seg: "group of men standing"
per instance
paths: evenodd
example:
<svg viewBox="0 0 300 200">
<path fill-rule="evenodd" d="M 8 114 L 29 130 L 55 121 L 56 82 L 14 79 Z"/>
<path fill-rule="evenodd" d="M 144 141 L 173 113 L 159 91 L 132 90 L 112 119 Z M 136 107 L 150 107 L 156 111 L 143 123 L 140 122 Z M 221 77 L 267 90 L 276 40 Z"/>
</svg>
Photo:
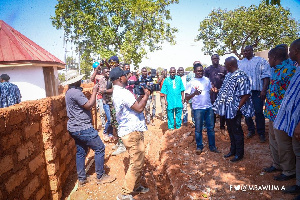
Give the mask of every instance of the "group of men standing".
<svg viewBox="0 0 300 200">
<path fill-rule="evenodd" d="M 225 58 L 225 67 L 219 65 L 219 56 L 215 53 L 211 58 L 213 64 L 205 69 L 198 60 L 193 63 L 194 78 L 188 78 L 184 74 L 184 68 L 179 68 L 176 76 L 176 69 L 172 66 L 167 77 L 164 71 L 156 81 L 161 87 L 160 101 L 167 107 L 162 109 L 162 117 L 167 116 L 168 128 L 172 130 L 180 128 L 182 123 L 187 125 L 187 106 L 190 102 L 192 110 L 192 115 L 195 125 L 196 154 L 200 155 L 203 150 L 202 132 L 205 123 L 207 131 L 209 151 L 220 153 L 216 146 L 214 129 L 217 114 L 219 116 L 221 132 L 225 134 L 225 122 L 230 138 L 230 148 L 229 153 L 225 154 L 224 158 L 234 157 L 229 161 L 236 162 L 244 158 L 244 135 L 241 124 L 242 116 L 244 116 L 249 131 L 246 137 L 250 138 L 255 135 L 255 126 L 251 117 L 255 116 L 256 128 L 260 141 L 265 143 L 265 117 L 269 119 L 269 140 L 273 163 L 270 167 L 264 169 L 265 172 L 283 171 L 273 179 L 280 181 L 297 177 L 296 185 L 285 189 L 286 193 L 300 193 L 300 115 L 300 94 L 299 70 L 294 62 L 300 63 L 300 38 L 291 44 L 289 56 L 286 45 L 278 45 L 269 51 L 269 64 L 263 58 L 254 56 L 252 46 L 247 46 L 244 50 L 244 59 L 239 61 L 234 57 Z M 66 94 L 67 113 L 69 118 L 68 127 L 70 134 L 75 140 L 77 148 L 76 160 L 79 183 L 84 184 L 87 180 L 84 168 L 84 160 L 88 147 L 95 151 L 95 167 L 98 183 L 113 182 L 115 178 L 104 173 L 104 152 L 105 148 L 96 130 L 92 127 L 90 109 L 96 101 L 96 95 L 101 96 L 104 112 L 113 115 L 117 123 L 115 127 L 118 136 L 121 140 L 130 157 L 130 162 L 121 194 L 116 199 L 133 199 L 132 192 L 144 193 L 150 190 L 141 185 L 141 175 L 145 153 L 143 132 L 147 130 L 146 123 L 150 124 L 149 109 L 144 116 L 143 112 L 152 100 L 150 90 L 144 87 L 144 95 L 134 94 L 128 83 L 129 79 L 142 81 L 143 78 L 147 78 L 146 68 L 142 68 L 142 76 L 138 78 L 133 77 L 129 69 L 119 67 L 119 61 L 115 56 L 109 59 L 109 68 L 102 68 L 103 76 L 97 81 L 89 101 L 83 94 L 80 87 L 81 76 L 76 77 L 71 81 L 67 82 L 69 89 Z M 112 138 L 113 133 L 108 115 L 106 114 L 107 121 L 103 132 Z M 103 100 L 104 95 L 110 95 L 111 106 Z M 93 79 L 97 80 L 97 75 L 93 75 Z"/>
</svg>

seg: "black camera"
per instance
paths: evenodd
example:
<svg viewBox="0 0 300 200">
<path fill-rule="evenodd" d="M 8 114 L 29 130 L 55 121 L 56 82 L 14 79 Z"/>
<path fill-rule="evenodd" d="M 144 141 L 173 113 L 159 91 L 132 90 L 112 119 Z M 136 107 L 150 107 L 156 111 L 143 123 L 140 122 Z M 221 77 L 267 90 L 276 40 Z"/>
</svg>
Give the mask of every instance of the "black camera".
<svg viewBox="0 0 300 200">
<path fill-rule="evenodd" d="M 128 85 L 134 85 L 134 89 L 133 90 L 134 94 L 140 95 L 144 95 L 145 94 L 143 88 L 145 88 L 149 90 L 151 94 L 154 91 L 160 91 L 160 88 L 159 84 L 154 84 L 152 78 L 154 78 L 156 74 L 156 70 L 155 69 L 151 69 L 151 76 L 147 77 L 147 78 L 136 81 L 128 81 Z"/>
</svg>

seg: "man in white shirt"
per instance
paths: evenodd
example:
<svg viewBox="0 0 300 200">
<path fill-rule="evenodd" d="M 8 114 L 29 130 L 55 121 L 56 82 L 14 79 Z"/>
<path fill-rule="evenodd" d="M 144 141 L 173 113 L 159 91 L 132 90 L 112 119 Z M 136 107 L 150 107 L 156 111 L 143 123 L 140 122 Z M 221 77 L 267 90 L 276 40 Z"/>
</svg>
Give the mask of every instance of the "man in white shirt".
<svg viewBox="0 0 300 200">
<path fill-rule="evenodd" d="M 210 82 L 208 78 L 203 76 L 204 72 L 203 67 L 200 63 L 196 63 L 194 66 L 195 79 L 194 77 L 187 85 L 185 93 L 185 97 L 188 102 L 192 98 L 192 106 L 194 114 L 195 124 L 195 135 L 197 147 L 196 150 L 196 154 L 201 154 L 203 149 L 202 135 L 203 123 L 205 121 L 207 129 L 208 140 L 209 146 L 210 151 L 217 153 L 221 153 L 216 147 L 215 143 L 214 120 L 214 115 L 210 98 L 210 91 L 212 87 Z"/>
<path fill-rule="evenodd" d="M 253 54 L 253 50 L 252 46 L 246 46 L 244 50 L 244 58 L 238 62 L 238 68 L 244 71 L 247 75 L 249 77 L 251 89 L 251 97 L 255 111 L 255 119 L 257 132 L 259 136 L 261 142 L 265 142 L 265 120 L 263 112 L 264 101 L 266 97 L 266 92 L 268 88 L 271 74 L 271 70 L 268 62 L 264 59 Z M 252 117 L 245 117 L 246 125 L 247 123 L 249 134 L 248 132 L 247 138 L 253 137 L 255 133 L 255 126 Z"/>
<path fill-rule="evenodd" d="M 121 68 L 117 67 L 112 69 L 110 73 L 110 78 L 113 83 L 113 93 L 112 98 L 113 102 L 116 112 L 116 119 L 119 125 L 118 128 L 118 135 L 122 140 L 129 154 L 130 160 L 129 167 L 125 176 L 125 180 L 122 189 L 122 193 L 117 196 L 117 200 L 133 200 L 131 193 L 145 193 L 149 191 L 149 189 L 144 187 L 140 184 L 142 170 L 144 163 L 145 152 L 144 147 L 144 136 L 143 132 L 147 130 L 147 128 L 143 111 L 146 105 L 148 99 L 150 95 L 150 91 L 148 89 L 144 89 L 145 95 L 141 95 L 137 100 L 135 97 L 130 91 L 125 88 L 127 85 L 127 78 L 124 72 Z"/>
</svg>

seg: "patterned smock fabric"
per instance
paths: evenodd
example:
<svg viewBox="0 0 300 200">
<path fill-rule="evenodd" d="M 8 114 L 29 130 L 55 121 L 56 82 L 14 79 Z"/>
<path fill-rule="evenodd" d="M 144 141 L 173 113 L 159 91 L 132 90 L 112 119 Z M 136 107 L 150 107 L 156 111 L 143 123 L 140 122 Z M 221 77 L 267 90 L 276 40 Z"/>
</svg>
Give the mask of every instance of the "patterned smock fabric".
<svg viewBox="0 0 300 200">
<path fill-rule="evenodd" d="M 213 109 L 215 113 L 221 116 L 225 116 L 228 119 L 232 119 L 236 116 L 241 98 L 244 95 L 251 94 L 250 83 L 248 77 L 245 73 L 245 72 L 239 69 L 238 68 L 235 72 L 231 73 L 229 72 L 226 76 L 215 102 L 213 105 Z M 244 116 L 248 117 L 252 117 L 254 114 L 254 110 L 251 99 L 250 97 L 243 106 L 242 106 L 240 110 Z"/>
<path fill-rule="evenodd" d="M 298 66 L 295 74 L 291 79 L 290 83 L 283 99 L 275 120 L 274 122 L 274 126 L 275 128 L 286 132 L 291 137 L 292 137 L 295 129 L 300 120 L 300 69 Z"/>
<path fill-rule="evenodd" d="M 296 67 L 293 65 L 295 64 L 288 59 L 279 64 L 274 67 L 276 68 L 272 68 L 269 88 L 267 92 L 266 99 L 265 109 L 264 113 L 265 117 L 272 121 L 276 120 L 275 119 L 283 99 L 286 91 L 289 85 L 291 79 L 295 73 Z"/>
<path fill-rule="evenodd" d="M 0 108 L 8 107 L 12 105 L 17 104 L 21 102 L 21 94 L 19 89 L 18 86 L 12 83 L 8 82 L 4 82 L 0 84 Z"/>
</svg>

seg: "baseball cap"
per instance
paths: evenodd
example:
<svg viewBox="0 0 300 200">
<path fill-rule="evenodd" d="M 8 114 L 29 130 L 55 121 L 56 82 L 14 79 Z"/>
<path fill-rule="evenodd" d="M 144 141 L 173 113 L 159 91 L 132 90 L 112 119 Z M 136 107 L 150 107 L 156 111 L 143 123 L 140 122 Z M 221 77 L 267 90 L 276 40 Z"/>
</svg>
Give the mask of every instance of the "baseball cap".
<svg viewBox="0 0 300 200">
<path fill-rule="evenodd" d="M 113 68 L 110 72 L 109 79 L 110 77 L 111 81 L 117 80 L 118 78 L 126 74 L 125 73 L 120 67 L 117 67 Z"/>
<path fill-rule="evenodd" d="M 113 56 L 109 58 L 108 62 L 115 62 L 119 63 L 119 60 L 117 56 Z"/>
</svg>

